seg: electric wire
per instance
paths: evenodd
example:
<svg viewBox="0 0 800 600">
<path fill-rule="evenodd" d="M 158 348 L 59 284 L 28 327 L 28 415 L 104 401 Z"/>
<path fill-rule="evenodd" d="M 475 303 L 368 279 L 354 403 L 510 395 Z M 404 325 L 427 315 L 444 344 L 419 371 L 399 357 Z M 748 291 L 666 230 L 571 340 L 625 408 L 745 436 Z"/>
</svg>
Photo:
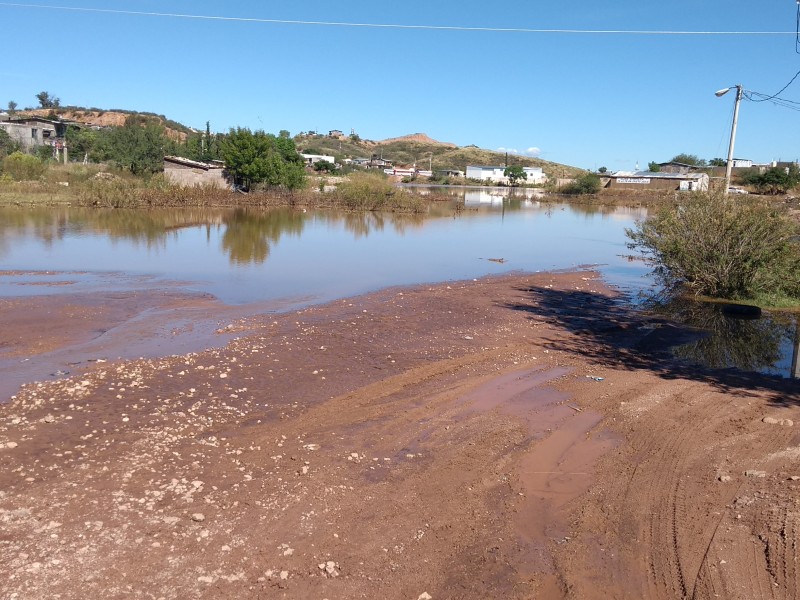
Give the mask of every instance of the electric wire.
<svg viewBox="0 0 800 600">
<path fill-rule="evenodd" d="M 663 31 L 653 30 L 602 30 L 574 29 L 475 27 L 471 26 L 375 23 L 272 19 L 249 17 L 233 17 L 178 13 L 134 11 L 128 10 L 81 7 L 72 7 L 23 3 L 0 2 L 0 7 L 41 9 L 55 11 L 65 11 L 122 15 L 201 20 L 271 24 L 388 29 L 446 31 L 551 34 L 639 35 L 668 36 L 769 36 L 798 35 L 796 31 L 695 31 L 667 30 Z"/>
</svg>

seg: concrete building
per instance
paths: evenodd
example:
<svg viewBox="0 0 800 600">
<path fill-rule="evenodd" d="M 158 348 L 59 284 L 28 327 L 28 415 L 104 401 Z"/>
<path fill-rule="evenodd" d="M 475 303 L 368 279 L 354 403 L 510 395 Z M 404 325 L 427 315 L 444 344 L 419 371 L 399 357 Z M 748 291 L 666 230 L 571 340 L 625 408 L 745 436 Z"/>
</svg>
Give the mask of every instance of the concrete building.
<svg viewBox="0 0 800 600">
<path fill-rule="evenodd" d="M 185 187 L 212 187 L 222 189 L 230 188 L 231 184 L 223 164 L 217 160 L 207 163 L 174 156 L 164 156 L 164 173 L 166 178 L 173 183 Z"/>
<path fill-rule="evenodd" d="M 610 175 L 607 187 L 621 189 L 656 189 L 682 191 L 707 191 L 709 186 L 709 175 L 705 173 L 672 173 L 643 171 L 631 172 L 620 171 Z"/>
<path fill-rule="evenodd" d="M 301 153 L 300 156 L 303 157 L 306 166 L 312 166 L 316 163 L 322 161 L 326 161 L 332 164 L 335 164 L 335 156 L 308 154 Z"/>
<path fill-rule="evenodd" d="M 67 123 L 35 116 L 16 118 L 4 114 L 0 122 L 0 127 L 6 131 L 11 139 L 19 144 L 23 152 L 32 153 L 36 152 L 39 147 L 48 146 L 52 148 L 54 157 L 67 161 L 66 133 Z"/>
<path fill-rule="evenodd" d="M 469 165 L 466 171 L 466 178 L 502 184 L 508 184 L 509 180 L 504 174 L 505 166 L 475 166 Z M 548 179 L 540 167 L 522 167 L 528 178 L 522 182 L 528 184 L 542 184 Z"/>
</svg>

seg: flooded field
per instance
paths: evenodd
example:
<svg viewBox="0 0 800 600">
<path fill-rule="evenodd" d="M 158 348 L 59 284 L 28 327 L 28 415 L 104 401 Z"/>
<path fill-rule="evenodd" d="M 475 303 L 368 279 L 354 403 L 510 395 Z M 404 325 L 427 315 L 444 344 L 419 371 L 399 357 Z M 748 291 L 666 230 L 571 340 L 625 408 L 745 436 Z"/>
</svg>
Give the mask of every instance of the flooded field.
<svg viewBox="0 0 800 600">
<path fill-rule="evenodd" d="M 0 209 L 0 269 L 13 273 L 0 279 L 0 296 L 54 293 L 54 288 L 35 286 L 42 271 L 69 273 L 69 286 L 110 286 L 109 273 L 136 278 L 135 286 L 162 281 L 179 281 L 190 290 L 210 293 L 229 305 L 278 300 L 287 306 L 321 302 L 393 286 L 458 280 L 508 272 L 568 269 L 581 265 L 597 265 L 611 283 L 630 290 L 643 286 L 644 265 L 627 260 L 624 230 L 646 215 L 642 209 L 589 210 L 565 205 L 541 205 L 534 200 L 521 199 L 474 205 L 436 203 L 428 215 L 353 214 L 283 210 L 163 210 L 145 211 L 61 209 Z"/>
<path fill-rule="evenodd" d="M 653 287 L 645 264 L 628 256 L 625 231 L 647 215 L 642 208 L 580 206 L 540 202 L 542 193 L 533 189 L 513 191 L 485 188 L 437 188 L 453 195 L 453 202 L 432 202 L 429 214 L 413 215 L 319 211 L 236 209 L 169 209 L 145 211 L 60 208 L 0 208 L 0 299 L 89 292 L 109 293 L 161 288 L 211 296 L 228 305 L 259 304 L 262 310 L 281 311 L 354 296 L 390 287 L 473 279 L 512 272 L 556 271 L 588 266 L 601 272 L 605 280 L 634 300 Z M 680 359 L 713 367 L 730 367 L 784 376 L 797 375 L 797 326 L 793 317 L 766 318 L 744 324 L 699 308 L 683 307 L 670 310 L 673 317 L 709 333 L 705 339 L 675 351 Z"/>
</svg>

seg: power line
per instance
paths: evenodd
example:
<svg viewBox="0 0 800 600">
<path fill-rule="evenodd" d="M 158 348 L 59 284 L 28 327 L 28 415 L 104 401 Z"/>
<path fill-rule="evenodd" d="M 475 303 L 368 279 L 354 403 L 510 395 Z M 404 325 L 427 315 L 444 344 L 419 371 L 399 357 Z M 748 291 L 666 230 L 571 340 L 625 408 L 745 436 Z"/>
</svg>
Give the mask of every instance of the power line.
<svg viewBox="0 0 800 600">
<path fill-rule="evenodd" d="M 109 9 L 0 2 L 1 7 L 24 8 L 133 16 L 138 16 L 249 23 L 341 27 L 392 29 L 479 32 L 575 34 L 679 36 L 746 36 L 797 35 L 796 31 L 791 32 L 781 31 L 688 31 L 668 30 L 664 31 L 650 30 L 610 30 L 522 28 L 475 27 L 450 25 L 398 24 L 364 23 L 348 22 L 271 19 L 248 17 L 233 17 L 206 15 L 136 11 Z"/>
</svg>

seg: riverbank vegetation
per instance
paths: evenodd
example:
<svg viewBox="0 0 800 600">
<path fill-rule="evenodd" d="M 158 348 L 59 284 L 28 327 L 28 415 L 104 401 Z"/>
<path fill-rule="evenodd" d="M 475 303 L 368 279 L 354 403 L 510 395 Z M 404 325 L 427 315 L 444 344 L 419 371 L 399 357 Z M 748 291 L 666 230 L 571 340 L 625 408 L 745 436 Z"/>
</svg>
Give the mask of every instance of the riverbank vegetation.
<svg viewBox="0 0 800 600">
<path fill-rule="evenodd" d="M 643 256 L 667 289 L 690 292 L 695 295 L 730 300 L 753 302 L 762 306 L 800 306 L 800 226 L 784 206 L 762 198 L 731 196 L 720 193 L 699 193 L 682 196 L 679 201 L 656 208 L 649 218 L 627 232 L 630 239 L 629 247 Z"/>
</svg>

